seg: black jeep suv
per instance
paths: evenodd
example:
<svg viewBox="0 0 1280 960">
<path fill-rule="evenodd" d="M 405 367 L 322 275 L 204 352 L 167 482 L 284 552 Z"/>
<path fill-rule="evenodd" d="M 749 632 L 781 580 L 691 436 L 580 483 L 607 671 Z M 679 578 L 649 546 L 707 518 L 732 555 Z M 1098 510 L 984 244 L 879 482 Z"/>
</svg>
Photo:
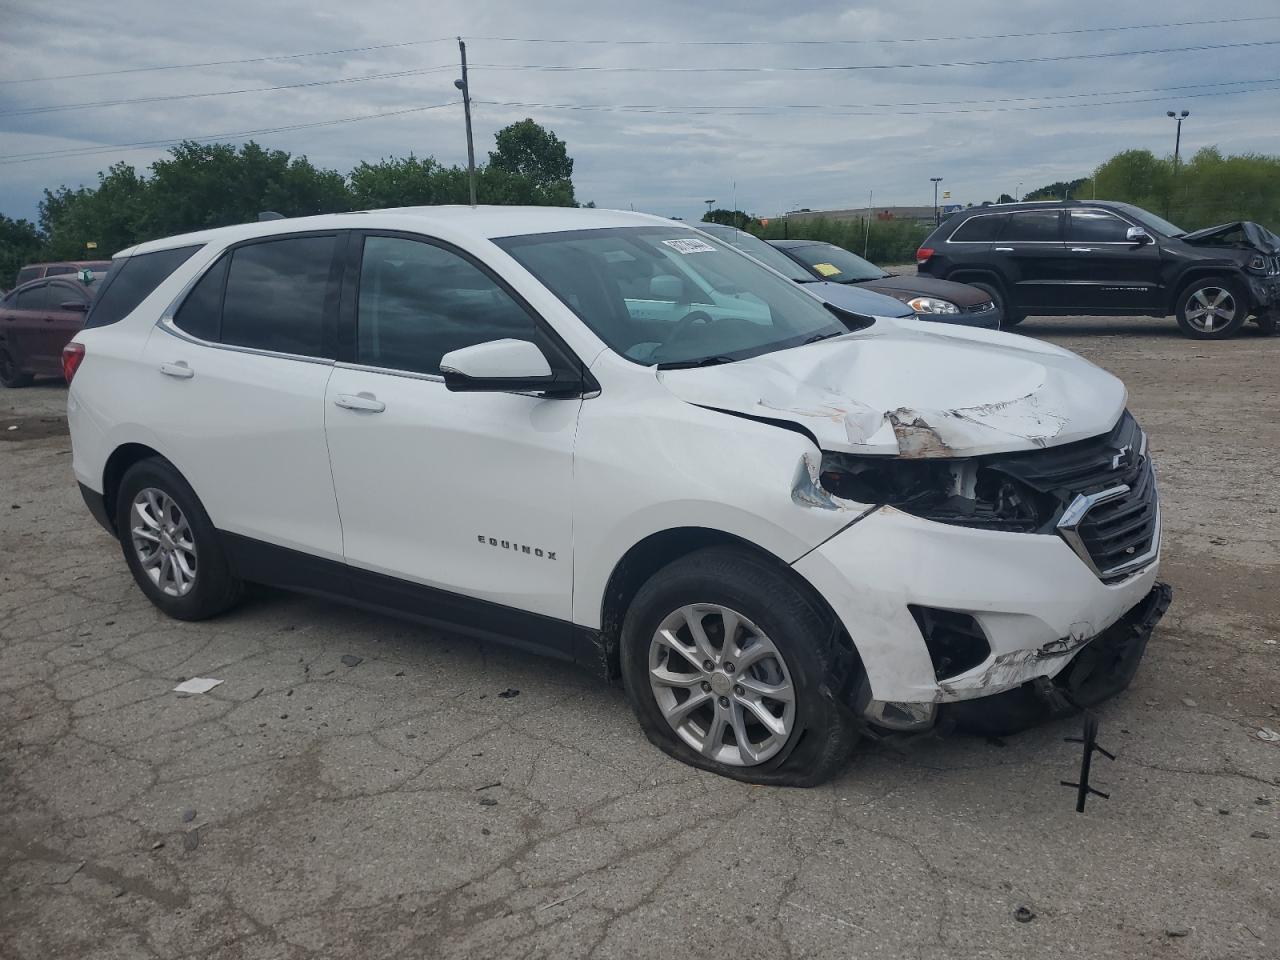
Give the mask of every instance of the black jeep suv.
<svg viewBox="0 0 1280 960">
<path fill-rule="evenodd" d="M 1001 307 L 1006 328 L 1031 315 L 1174 315 L 1184 334 L 1195 339 L 1224 339 L 1234 335 L 1252 315 L 1265 333 L 1274 333 L 1280 313 L 1280 237 L 1253 222 L 1239 221 L 1189 233 L 1147 211 L 1125 203 L 1102 201 L 1068 201 L 1006 204 L 967 209 L 953 215 L 932 232 L 917 252 L 918 273 L 967 283 L 987 290 Z"/>
</svg>

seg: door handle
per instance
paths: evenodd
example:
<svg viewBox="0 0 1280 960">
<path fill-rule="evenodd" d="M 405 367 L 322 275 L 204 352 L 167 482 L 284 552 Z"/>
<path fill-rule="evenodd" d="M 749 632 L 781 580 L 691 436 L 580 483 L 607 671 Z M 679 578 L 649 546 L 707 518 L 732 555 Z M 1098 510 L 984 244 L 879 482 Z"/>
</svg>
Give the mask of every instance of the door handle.
<svg viewBox="0 0 1280 960">
<path fill-rule="evenodd" d="M 1013 247 L 995 247 L 995 252 L 1013 252 Z"/>
<path fill-rule="evenodd" d="M 1072 247 L 1071 250 L 1073 252 L 1092 252 L 1092 248 L 1084 247 Z"/>
<path fill-rule="evenodd" d="M 194 376 L 194 372 L 185 361 L 170 362 L 160 364 L 159 370 L 162 374 L 179 379 L 189 379 Z"/>
<path fill-rule="evenodd" d="M 385 403 L 378 401 L 372 393 L 364 392 L 355 395 L 341 394 L 335 395 L 334 402 L 338 407 L 351 410 L 374 413 L 385 411 Z"/>
</svg>

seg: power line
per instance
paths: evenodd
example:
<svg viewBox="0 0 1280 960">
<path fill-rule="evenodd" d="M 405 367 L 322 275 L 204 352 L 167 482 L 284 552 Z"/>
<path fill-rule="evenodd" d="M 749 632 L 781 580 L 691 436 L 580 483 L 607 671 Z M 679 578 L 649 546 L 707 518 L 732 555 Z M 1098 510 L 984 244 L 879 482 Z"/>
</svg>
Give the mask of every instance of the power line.
<svg viewBox="0 0 1280 960">
<path fill-rule="evenodd" d="M 869 70 L 936 68 L 967 66 L 985 66 L 1086 60 L 1269 46 L 1280 44 L 1280 39 L 1219 44 L 1205 44 L 1179 47 L 1050 56 L 981 60 L 964 60 L 928 63 L 774 66 L 636 66 L 513 64 L 477 64 L 471 68 L 503 71 L 649 73 L 766 73 L 789 72 L 847 72 Z"/>
<path fill-rule="evenodd" d="M 458 68 L 453 64 L 446 64 L 431 67 L 343 78 L 210 92 L 166 95 L 48 105 L 0 111 L 0 116 L 26 116 L 88 108 L 206 98 L 353 83 L 434 73 L 445 71 L 454 71 Z"/>
<path fill-rule="evenodd" d="M 558 109 L 684 116 L 728 116 L 751 117 L 781 116 L 805 108 L 797 105 L 751 109 L 716 107 L 665 108 L 661 107 L 553 104 L 506 101 L 476 100 L 472 103 L 532 109 Z M 806 116 L 852 117 L 870 117 L 933 116 L 1001 112 L 1014 112 L 1164 102 L 1167 97 L 1148 97 L 1131 99 L 1005 107 L 984 107 L 949 110 L 912 110 L 888 112 L 854 111 L 816 107 Z M 1277 92 L 1272 88 L 1258 88 L 1249 90 L 1223 91 L 1181 95 L 1183 99 L 1229 96 L 1263 92 Z"/>
<path fill-rule="evenodd" d="M 1280 77 L 1181 85 L 1167 87 L 1025 97 L 848 104 L 819 104 L 809 103 L 787 104 L 768 104 L 755 107 L 740 104 L 720 105 L 691 105 L 682 107 L 660 104 L 570 104 L 518 101 L 476 100 L 487 105 L 593 111 L 680 113 L 691 111 L 710 113 L 725 111 L 744 111 L 740 115 L 751 115 L 781 111 L 820 111 L 927 106 L 962 106 L 1130 95 L 1145 93 L 1166 93 L 1214 87 L 1280 83 Z M 1078 104 L 1056 104 L 1048 106 L 1071 107 L 1102 105 L 1107 103 L 1148 102 L 1166 99 L 1159 97 L 1136 100 L 1100 101 Z M 1259 92 L 1255 90 L 1236 90 L 1205 94 L 1180 93 L 1181 97 L 1217 96 Z M 892 114 L 866 113 L 858 116 L 886 116 Z M 968 111 L 924 111 L 930 113 L 972 112 Z M 1011 109 L 1041 109 L 1035 106 Z"/>
<path fill-rule="evenodd" d="M 970 41 L 1061 36 L 1097 33 L 1255 22 L 1280 20 L 1280 16 L 1271 15 L 1254 17 L 1197 20 L 1046 31 L 998 34 L 874 39 L 808 39 L 786 40 L 775 39 L 755 40 L 677 40 L 533 38 L 509 37 L 478 37 L 468 38 L 476 41 L 529 43 L 601 45 L 715 46 L 827 45 L 851 45 Z"/>
<path fill-rule="evenodd" d="M 1280 20 L 1280 15 L 1237 18 L 1225 18 L 1017 33 L 931 37 L 838 39 L 834 38 L 785 40 L 674 40 L 584 39 L 519 37 L 475 37 L 478 41 L 547 44 L 693 46 L 828 45 L 894 44 L 928 42 L 953 42 L 1046 37 L 1259 22 Z M 223 66 L 261 63 L 368 52 L 453 41 L 453 37 L 431 38 L 335 49 L 244 58 L 149 66 L 24 78 L 0 79 L 0 85 L 18 84 Z"/>
<path fill-rule="evenodd" d="M 422 112 L 458 105 L 461 101 L 455 100 L 444 103 L 414 107 L 374 114 L 362 115 L 252 130 L 160 139 L 85 148 L 71 148 L 59 150 L 0 156 L 0 165 L 31 162 L 66 157 L 74 157 L 176 144 L 188 141 L 211 141 L 242 137 L 256 136 L 384 118 Z"/>
<path fill-rule="evenodd" d="M 0 80 L 0 84 L 14 84 L 97 77 L 149 72 L 191 69 L 216 66 L 249 64 L 365 52 L 451 41 L 452 37 L 406 41 L 358 47 L 239 59 L 231 59 L 190 63 L 127 68 L 112 70 Z"/>
</svg>

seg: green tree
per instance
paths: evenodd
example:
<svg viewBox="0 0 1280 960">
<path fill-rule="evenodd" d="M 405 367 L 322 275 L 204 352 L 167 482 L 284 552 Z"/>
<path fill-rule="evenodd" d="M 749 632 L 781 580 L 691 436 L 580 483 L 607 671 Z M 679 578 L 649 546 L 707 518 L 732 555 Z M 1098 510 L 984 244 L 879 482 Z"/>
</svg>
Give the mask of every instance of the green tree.
<svg viewBox="0 0 1280 960">
<path fill-rule="evenodd" d="M 387 158 L 372 164 L 363 161 L 351 172 L 349 180 L 352 203 L 356 209 L 370 209 L 458 202 L 466 199 L 444 194 L 448 185 L 442 166 L 432 157 L 419 159 L 411 153 L 407 158 Z"/>
<path fill-rule="evenodd" d="M 134 168 L 120 162 L 99 175 L 97 188 L 79 188 L 73 191 L 64 186 L 55 192 L 47 191 L 40 207 L 40 222 L 46 241 L 41 257 L 46 260 L 108 257 L 116 251 L 132 245 L 141 239 L 140 226 L 145 215 L 147 185 Z M 92 242 L 98 246 L 91 252 L 85 245 Z"/>
<path fill-rule="evenodd" d="M 548 205 L 574 205 L 572 177 L 575 162 L 568 156 L 566 144 L 550 130 L 528 118 L 499 130 L 495 136 L 496 150 L 489 152 L 489 163 L 484 173 L 493 175 L 494 181 L 491 188 L 498 196 L 516 195 L 530 198 L 503 202 L 540 203 Z M 518 186 L 516 182 L 501 174 L 514 174 L 528 181 L 528 188 Z"/>
<path fill-rule="evenodd" d="M 718 208 L 709 211 L 702 216 L 702 222 L 714 223 L 733 226 L 745 230 L 755 226 L 761 222 L 755 217 L 740 210 L 731 210 Z"/>
<path fill-rule="evenodd" d="M 1044 200 L 1061 200 L 1077 198 L 1080 194 L 1083 186 L 1087 183 L 1087 178 L 1080 178 L 1072 181 L 1060 181 L 1038 188 L 1025 195 L 1023 199 L 1027 201 Z"/>
<path fill-rule="evenodd" d="M 25 264 L 36 260 L 41 247 L 42 239 L 35 225 L 24 219 L 13 219 L 0 214 L 0 289 L 9 289 L 13 284 L 18 270 Z"/>
</svg>

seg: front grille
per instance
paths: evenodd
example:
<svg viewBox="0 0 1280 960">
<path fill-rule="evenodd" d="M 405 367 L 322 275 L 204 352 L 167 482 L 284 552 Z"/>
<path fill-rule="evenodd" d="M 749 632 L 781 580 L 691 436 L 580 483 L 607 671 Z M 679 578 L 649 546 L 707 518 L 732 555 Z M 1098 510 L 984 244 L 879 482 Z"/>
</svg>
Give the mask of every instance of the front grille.
<svg viewBox="0 0 1280 960">
<path fill-rule="evenodd" d="M 1120 580 L 1152 559 L 1159 543 L 1159 505 L 1153 469 L 1146 447 L 1146 436 L 1127 411 L 1109 434 L 1053 448 L 999 457 L 991 466 L 1052 497 L 1062 506 L 1053 527 L 1103 581 Z"/>
</svg>

